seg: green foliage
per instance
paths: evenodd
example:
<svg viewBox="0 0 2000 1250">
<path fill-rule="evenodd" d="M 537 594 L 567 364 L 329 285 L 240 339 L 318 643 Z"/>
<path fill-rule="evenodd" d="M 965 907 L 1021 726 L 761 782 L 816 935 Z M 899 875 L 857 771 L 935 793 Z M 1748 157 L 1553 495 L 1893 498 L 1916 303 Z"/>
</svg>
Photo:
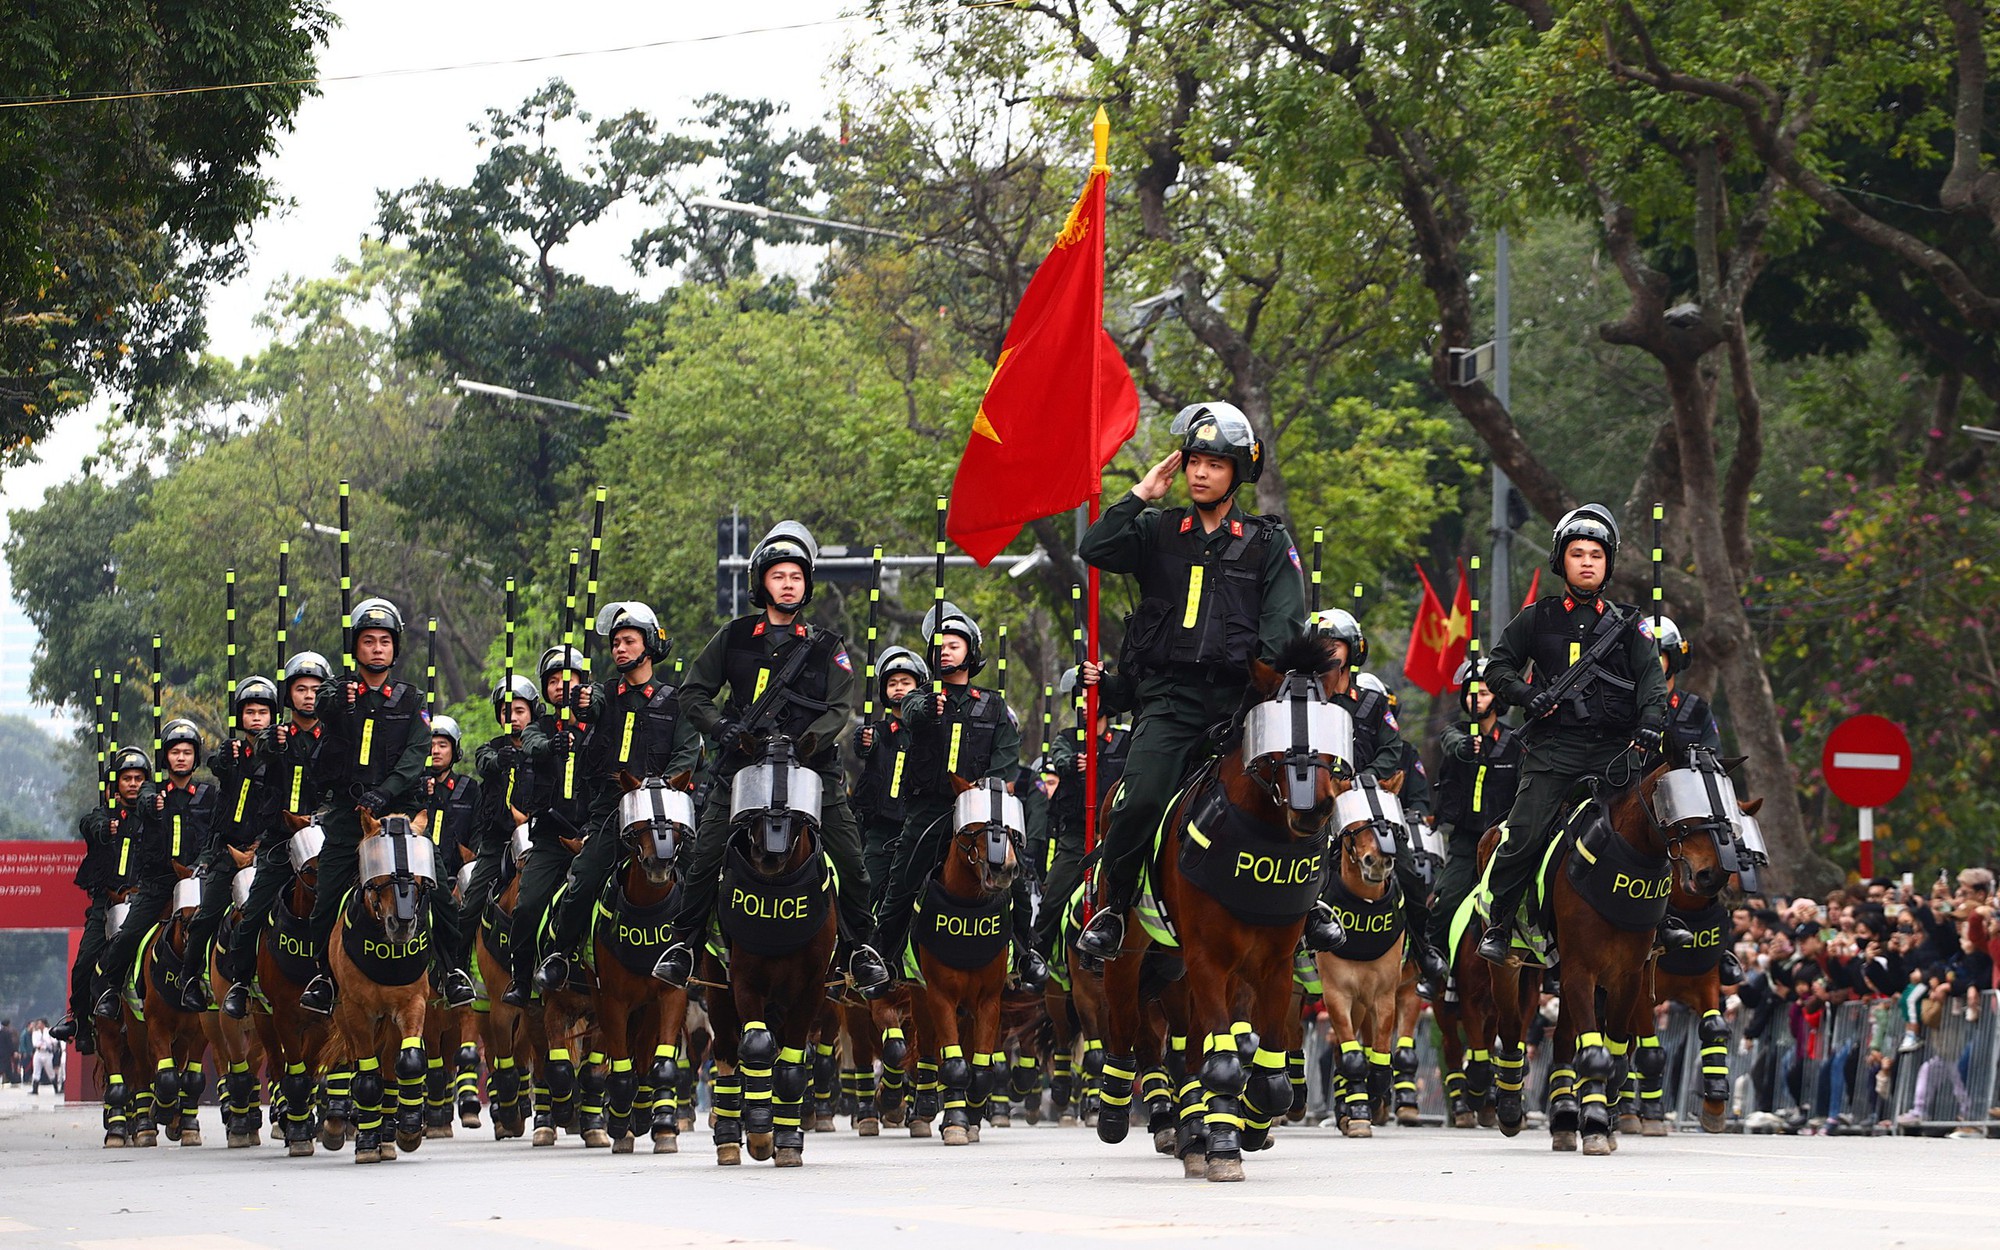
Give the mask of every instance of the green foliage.
<svg viewBox="0 0 2000 1250">
<path fill-rule="evenodd" d="M 32 721 L 20 716 L 0 716 L 0 839 L 58 839 L 72 836 L 80 807 L 72 808 L 62 802 L 70 777 L 70 745 L 53 738 Z"/>
</svg>

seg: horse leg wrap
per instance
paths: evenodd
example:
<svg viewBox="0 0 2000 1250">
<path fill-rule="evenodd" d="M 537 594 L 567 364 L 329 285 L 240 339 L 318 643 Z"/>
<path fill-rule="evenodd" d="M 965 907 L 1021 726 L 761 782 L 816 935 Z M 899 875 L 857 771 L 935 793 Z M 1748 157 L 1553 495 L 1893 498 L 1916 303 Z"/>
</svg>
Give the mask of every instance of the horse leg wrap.
<svg viewBox="0 0 2000 1250">
<path fill-rule="evenodd" d="M 678 1047 L 671 1043 L 660 1043 L 656 1048 L 653 1063 L 649 1073 L 652 1097 L 651 1112 L 651 1124 L 656 1132 L 678 1132 L 677 1112 L 679 1100 L 678 1084 L 681 1073 L 678 1062 Z"/>
<path fill-rule="evenodd" d="M 1293 1049 L 1286 1052 L 1286 1073 L 1291 1095 L 1287 1109 L 1306 1106 L 1308 1097 L 1308 1085 L 1304 1049 Z"/>
<path fill-rule="evenodd" d="M 237 1062 L 230 1065 L 224 1080 L 227 1114 L 240 1121 L 250 1116 L 255 1107 L 255 1084 L 247 1062 Z"/>
<path fill-rule="evenodd" d="M 1579 1035 L 1575 1057 L 1575 1066 L 1580 1078 L 1589 1081 L 1607 1082 L 1612 1076 L 1614 1068 L 1612 1052 L 1601 1033 L 1589 1032 Z"/>
<path fill-rule="evenodd" d="M 546 1080 L 538 1075 L 531 1086 L 531 1100 L 534 1116 L 534 1124 L 537 1130 L 554 1126 L 554 1104 Z"/>
<path fill-rule="evenodd" d="M 803 1048 L 783 1047 L 774 1068 L 773 1088 L 774 1114 L 774 1145 L 781 1148 L 802 1149 L 804 1144 L 803 1117 L 804 1102 L 810 1089 L 812 1073 Z"/>
<path fill-rule="evenodd" d="M 621 1137 L 630 1129 L 639 1084 L 632 1060 L 628 1057 L 612 1061 L 607 1084 L 607 1105 L 608 1127 L 614 1139 Z"/>
<path fill-rule="evenodd" d="M 1576 1085 L 1576 1075 L 1573 1067 L 1565 1065 L 1553 1066 L 1548 1075 L 1548 1089 L 1549 1115 L 1551 1131 L 1575 1131 L 1580 1110 Z"/>
<path fill-rule="evenodd" d="M 1243 1092 L 1247 1128 L 1267 1128 L 1272 1120 L 1282 1117 L 1292 1105 L 1293 1088 L 1286 1070 L 1287 1059 L 1284 1052 L 1269 1050 L 1260 1047 L 1253 1053 L 1250 1073 Z"/>
<path fill-rule="evenodd" d="M 1175 1121 L 1172 1087 L 1164 1070 L 1158 1067 L 1145 1069 L 1140 1078 L 1138 1096 L 1148 1109 L 1148 1132 L 1153 1133 L 1172 1128 Z"/>
<path fill-rule="evenodd" d="M 425 1070 L 423 1075 L 425 1116 L 427 1124 L 441 1125 L 449 1120 L 452 1098 L 451 1083 L 445 1068 L 443 1055 L 425 1057 Z M 401 1062 L 399 1058 L 398 1066 L 400 1071 Z"/>
<path fill-rule="evenodd" d="M 880 1050 L 881 1062 L 885 1069 L 903 1069 L 908 1059 L 908 1043 L 902 1027 L 892 1026 L 883 1031 Z"/>
<path fill-rule="evenodd" d="M 1666 1066 L 1666 1055 L 1656 1034 L 1640 1038 L 1633 1060 L 1633 1066 L 1639 1080 L 1640 1115 L 1647 1119 L 1665 1119 L 1663 1080 Z"/>
<path fill-rule="evenodd" d="M 1391 1056 L 1387 1053 L 1370 1049 L 1366 1052 L 1368 1063 L 1368 1099 L 1371 1104 L 1387 1105 L 1391 1094 L 1393 1079 L 1391 1064 Z"/>
<path fill-rule="evenodd" d="M 576 1087 L 576 1072 L 570 1052 L 565 1048 L 556 1048 L 549 1051 L 544 1067 L 543 1078 L 551 1103 L 555 1105 L 567 1105 L 574 1099 Z"/>
<path fill-rule="evenodd" d="M 155 1100 L 151 1089 L 147 1087 L 140 1087 L 134 1090 L 131 1124 L 134 1134 L 154 1131 L 157 1127 L 154 1114 Z"/>
<path fill-rule="evenodd" d="M 1015 1101 L 1024 1102 L 1032 1099 L 1039 1093 L 1040 1083 L 1038 1060 L 1034 1054 L 1024 1053 L 1018 1056 L 1010 1071 L 1008 1090 L 1010 1098 Z"/>
<path fill-rule="evenodd" d="M 179 1074 L 179 1111 L 184 1120 L 191 1121 L 198 1116 L 200 1103 L 206 1084 L 203 1065 L 197 1061 L 188 1064 Z"/>
<path fill-rule="evenodd" d="M 1525 1059 L 1525 1048 L 1520 1046 L 1508 1047 L 1504 1046 L 1492 1052 L 1493 1081 L 1497 1114 L 1502 1123 L 1518 1125 L 1524 1117 L 1523 1094 Z"/>
<path fill-rule="evenodd" d="M 1483 1102 L 1491 1091 L 1492 1068 L 1489 1051 L 1482 1049 L 1468 1050 L 1464 1073 L 1465 1093 L 1468 1099 L 1476 1105 Z"/>
<path fill-rule="evenodd" d="M 1356 1040 L 1343 1041 L 1336 1063 L 1338 1078 L 1338 1099 L 1344 1106 L 1344 1114 L 1349 1118 L 1366 1118 L 1368 1067 L 1367 1055 L 1361 1043 Z"/>
<path fill-rule="evenodd" d="M 1212 1095 L 1219 1093 L 1234 1097 L 1241 1094 L 1246 1080 L 1242 1059 L 1237 1047 L 1235 1036 L 1230 1033 L 1215 1033 L 1209 1039 L 1201 1073 L 1202 1084 Z"/>
<path fill-rule="evenodd" d="M 977 1122 L 987 1114 L 989 1104 L 996 1082 L 1001 1076 L 995 1064 L 1004 1065 L 1005 1059 L 1004 1054 L 983 1054 L 975 1052 L 971 1059 L 972 1067 L 970 1083 L 968 1089 L 968 1113 L 973 1122 Z"/>
<path fill-rule="evenodd" d="M 1636 1113 L 1636 1103 L 1638 1096 L 1636 1073 L 1630 1057 L 1631 1043 L 1611 1039 L 1606 1044 L 1612 1058 L 1612 1071 L 1607 1080 L 1607 1090 L 1612 1104 L 1619 1105 L 1622 1113 Z"/>
<path fill-rule="evenodd" d="M 917 1119 L 933 1119 L 938 1113 L 941 1088 L 938 1065 L 934 1062 L 919 1058 L 916 1067 L 916 1092 L 911 1114 Z"/>
<path fill-rule="evenodd" d="M 1112 1144 L 1123 1141 L 1129 1131 L 1131 1094 L 1137 1073 L 1135 1056 L 1129 1055 L 1106 1055 L 1098 1051 L 1101 1061 L 1099 1083 L 1100 1108 L 1097 1129 L 1100 1140 Z"/>
<path fill-rule="evenodd" d="M 382 1119 L 382 1101 L 384 1093 L 384 1084 L 381 1077 L 379 1060 L 371 1056 L 361 1060 L 357 1066 L 352 1085 L 356 1114 L 355 1126 L 358 1132 L 379 1132 Z"/>
<path fill-rule="evenodd" d="M 740 1144 L 742 1140 L 743 1088 L 740 1074 L 723 1075 L 718 1073 L 714 1079 L 712 1093 L 712 1107 L 714 1115 L 713 1139 L 716 1145 Z"/>
<path fill-rule="evenodd" d="M 174 1067 L 172 1059 L 170 1057 L 159 1060 L 152 1083 L 152 1093 L 157 1105 L 163 1109 L 179 1106 L 179 1075 Z"/>
<path fill-rule="evenodd" d="M 1208 1135 L 1206 1119 L 1210 1103 L 1198 1077 L 1186 1077 L 1177 1092 L 1178 1122 L 1176 1136 L 1176 1157 L 1185 1157 L 1190 1154 L 1206 1154 Z"/>
<path fill-rule="evenodd" d="M 1443 1083 L 1447 1105 L 1448 1114 L 1453 1117 L 1471 1113 L 1472 1107 L 1465 1093 L 1465 1074 L 1459 1071 L 1445 1072 Z"/>
<path fill-rule="evenodd" d="M 873 1068 L 865 1069 L 857 1069 L 852 1072 L 851 1088 L 854 1101 L 853 1116 L 857 1119 L 876 1119 L 881 1116 L 877 1101 L 877 1085 Z"/>
<path fill-rule="evenodd" d="M 462 1113 L 476 1113 L 479 1107 L 478 1087 L 479 1053 L 476 1045 L 467 1042 L 459 1048 L 453 1082 L 454 1099 Z"/>
<path fill-rule="evenodd" d="M 1398 1039 L 1396 1048 L 1391 1055 L 1395 1105 L 1398 1109 L 1417 1106 L 1417 1087 L 1416 1083 L 1417 1057 L 1414 1039 L 1407 1036 Z"/>
<path fill-rule="evenodd" d="M 746 1131 L 753 1134 L 766 1134 L 773 1131 L 773 1065 L 777 1062 L 779 1051 L 775 1037 L 762 1021 L 753 1021 L 746 1025 L 739 1049 L 739 1074 L 742 1079 L 744 1102 L 744 1123 Z"/>
<path fill-rule="evenodd" d="M 426 1079 L 430 1066 L 425 1055 L 421 1037 L 405 1037 L 402 1042 L 395 1065 L 398 1097 L 398 1131 L 407 1134 L 420 1132 L 423 1125 Z M 442 1083 L 441 1062 L 437 1070 Z"/>
<path fill-rule="evenodd" d="M 969 1122 L 966 1109 L 967 1092 L 972 1072 L 960 1045 L 954 1044 L 944 1047 L 939 1066 L 939 1077 L 942 1088 L 943 1126 L 966 1126 Z"/>
<path fill-rule="evenodd" d="M 587 1055 L 579 1074 L 579 1128 L 583 1130 L 604 1129 L 606 1122 L 605 1098 L 608 1080 L 605 1059 L 602 1052 L 594 1051 Z"/>
<path fill-rule="evenodd" d="M 494 1060 L 492 1074 L 492 1101 L 496 1114 L 504 1110 L 512 1118 L 517 1117 L 520 1094 L 520 1071 L 512 1057 L 504 1056 Z"/>
<path fill-rule="evenodd" d="M 1704 1014 L 1697 1027 L 1697 1035 L 1700 1045 L 1700 1086 L 1702 1099 L 1709 1101 L 1727 1100 L 1729 1091 L 1728 1047 L 1730 1038 L 1729 1028 L 1719 1010 L 1710 1010 Z"/>
<path fill-rule="evenodd" d="M 287 1142 L 303 1140 L 311 1135 L 310 1117 L 312 1100 L 312 1083 L 302 1062 L 288 1063 L 280 1081 L 284 1110 L 284 1135 Z"/>
<path fill-rule="evenodd" d="M 811 1062 L 811 1085 L 816 1114 L 832 1115 L 832 1107 L 839 1093 L 841 1070 L 836 1046 L 825 1043 L 815 1043 Z"/>
<path fill-rule="evenodd" d="M 1098 1080 L 1105 1061 L 1103 1042 L 1094 1038 L 1087 1041 L 1082 1063 L 1083 1071 L 1093 1084 Z"/>
<path fill-rule="evenodd" d="M 884 1066 L 879 1080 L 878 1105 L 884 1111 L 892 1110 L 902 1105 L 908 1096 L 908 1075 L 899 1067 L 888 1067 Z"/>
<path fill-rule="evenodd" d="M 769 1068 L 778 1061 L 779 1049 L 775 1036 L 762 1021 L 752 1021 L 745 1026 L 739 1049 L 739 1057 L 742 1065 Z"/>
<path fill-rule="evenodd" d="M 1053 1110 L 1059 1115 L 1066 1112 L 1072 1100 L 1073 1090 L 1073 1081 L 1071 1057 L 1066 1053 L 1059 1053 L 1052 1058 L 1050 1091 Z"/>
<path fill-rule="evenodd" d="M 1240 1098 L 1246 1082 L 1237 1034 L 1232 1031 L 1211 1034 L 1207 1041 L 1201 1076 L 1208 1106 L 1205 1118 L 1209 1139 L 1207 1150 L 1208 1157 L 1240 1157 L 1242 1131 L 1244 1126 Z"/>
</svg>

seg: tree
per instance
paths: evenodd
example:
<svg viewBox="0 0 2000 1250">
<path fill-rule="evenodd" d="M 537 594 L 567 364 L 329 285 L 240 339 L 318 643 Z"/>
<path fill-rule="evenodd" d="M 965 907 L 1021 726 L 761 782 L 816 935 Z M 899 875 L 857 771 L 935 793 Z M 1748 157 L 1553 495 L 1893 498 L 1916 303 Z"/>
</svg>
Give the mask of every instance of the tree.
<svg viewBox="0 0 2000 1250">
<path fill-rule="evenodd" d="M 67 745 L 49 736 L 31 720 L 17 716 L 0 716 L 0 839 L 55 839 L 73 836 L 77 812 L 60 803 L 69 780 Z"/>
<path fill-rule="evenodd" d="M 319 0 L 207 0 L 112 7 L 86 0 L 44 0 L 9 10 L 0 51 L 0 79 L 24 106 L 0 110 L 0 187 L 9 211 L 0 226 L 0 450 L 18 460 L 61 413 L 82 405 L 101 387 L 123 394 L 145 415 L 163 391 L 190 375 L 204 338 L 203 299 L 206 287 L 233 274 L 242 261 L 245 228 L 263 217 L 277 197 L 258 167 L 290 125 L 333 17 Z M 264 85 L 202 93 L 123 96 L 136 90 L 194 88 L 240 81 Z"/>
</svg>

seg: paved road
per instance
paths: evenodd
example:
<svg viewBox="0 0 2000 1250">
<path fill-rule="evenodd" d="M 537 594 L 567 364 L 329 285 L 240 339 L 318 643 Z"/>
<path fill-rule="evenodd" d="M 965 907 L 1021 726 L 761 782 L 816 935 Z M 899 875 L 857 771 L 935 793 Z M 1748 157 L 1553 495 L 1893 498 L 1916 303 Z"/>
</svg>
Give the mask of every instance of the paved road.
<svg viewBox="0 0 2000 1250">
<path fill-rule="evenodd" d="M 1017 1126 L 964 1149 L 893 1135 L 864 1141 L 846 1132 L 811 1136 L 804 1169 L 780 1173 L 767 1164 L 720 1170 L 700 1134 L 676 1157 L 585 1152 L 572 1138 L 543 1151 L 476 1133 L 433 1143 L 393 1164 L 357 1168 L 348 1152 L 289 1161 L 277 1147 L 102 1151 L 94 1107 L 53 1110 L 0 1090 L 0 1250 L 290 1250 L 314 1235 L 364 1234 L 370 1246 L 455 1250 L 662 1250 L 718 1246 L 877 1247 L 915 1233 L 935 1245 L 1044 1245 L 1057 1234 L 1082 1247 L 1121 1242 L 1190 1243 L 1252 1237 L 1259 1246 L 1313 1243 L 1345 1250 L 1507 1250 L 1511 1247 L 1676 1250 L 1740 1240 L 1750 1250 L 1795 1243 L 1820 1249 L 2000 1245 L 2000 1141 L 1688 1136 L 1629 1142 L 1608 1160 L 1549 1153 L 1544 1136 L 1389 1129 L 1369 1141 L 1349 1141 L 1317 1128 L 1284 1130 L 1275 1148 L 1251 1159 L 1245 1184 L 1189 1182 L 1138 1139 L 1106 1148 L 1088 1130 Z M 212 1107 L 203 1114 L 211 1141 L 221 1140 Z"/>
</svg>

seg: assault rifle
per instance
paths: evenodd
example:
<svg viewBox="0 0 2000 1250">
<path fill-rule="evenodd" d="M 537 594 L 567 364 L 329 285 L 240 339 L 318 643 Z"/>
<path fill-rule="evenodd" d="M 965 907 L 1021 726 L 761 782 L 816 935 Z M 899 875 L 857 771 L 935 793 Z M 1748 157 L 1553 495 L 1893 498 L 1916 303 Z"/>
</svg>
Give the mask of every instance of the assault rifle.
<svg viewBox="0 0 2000 1250">
<path fill-rule="evenodd" d="M 1628 613 L 1620 606 L 1614 605 L 1609 608 L 1596 628 L 1590 647 L 1546 688 L 1555 698 L 1550 711 L 1566 697 L 1577 701 L 1579 713 L 1584 692 L 1592 680 L 1604 673 L 1599 664 L 1613 647 L 1622 641 L 1627 627 L 1634 623 L 1636 616 Z"/>
</svg>

